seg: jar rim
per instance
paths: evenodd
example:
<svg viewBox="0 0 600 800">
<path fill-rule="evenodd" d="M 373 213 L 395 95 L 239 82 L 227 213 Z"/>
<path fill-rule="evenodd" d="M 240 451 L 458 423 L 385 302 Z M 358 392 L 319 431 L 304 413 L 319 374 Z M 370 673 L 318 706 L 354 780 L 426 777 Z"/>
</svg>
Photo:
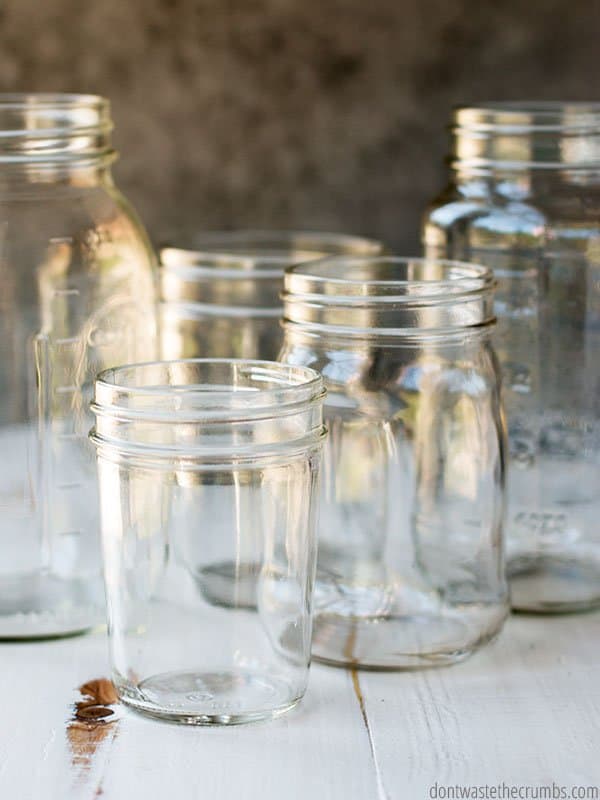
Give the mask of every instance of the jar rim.
<svg viewBox="0 0 600 800">
<path fill-rule="evenodd" d="M 442 303 L 449 293 L 457 298 L 463 295 L 493 289 L 494 279 L 492 269 L 486 266 L 458 260 L 421 257 L 382 256 L 371 257 L 332 257 L 290 267 L 286 270 L 284 296 L 302 294 L 319 294 L 324 303 L 354 303 L 357 298 L 362 301 L 418 304 L 420 300 L 429 305 L 437 296 Z M 388 271 L 404 277 L 370 278 L 365 276 L 370 268 Z M 411 273 L 423 272 L 422 278 L 410 277 Z M 433 274 L 441 270 L 443 277 Z"/>
<path fill-rule="evenodd" d="M 115 367 L 102 371 L 97 377 L 93 412 L 156 420 L 191 421 L 216 421 L 260 418 L 282 414 L 285 410 L 321 398 L 324 391 L 323 380 L 319 373 L 308 367 L 290 365 L 269 361 L 246 359 L 229 359 L 191 358 L 172 360 L 143 362 Z M 194 378 L 196 382 L 181 382 L 188 378 Z"/>
<path fill-rule="evenodd" d="M 274 275 L 282 276 L 285 268 L 295 263 L 302 263 L 329 255 L 375 255 L 383 251 L 383 245 L 376 240 L 352 234 L 334 232 L 286 229 L 237 229 L 233 230 L 219 230 L 200 232 L 191 238 L 190 247 L 166 246 L 161 249 L 161 263 L 169 268 L 184 265 L 207 269 L 224 267 L 233 270 L 256 271 L 259 277 L 271 269 Z"/>
<path fill-rule="evenodd" d="M 71 106 L 75 105 L 84 106 L 105 107 L 110 105 L 110 101 L 105 96 L 89 93 L 85 93 L 27 92 L 0 92 L 0 109 L 7 106 L 22 107 L 28 107 L 32 106 L 41 107 L 50 107 Z"/>
<path fill-rule="evenodd" d="M 571 130 L 575 131 L 600 129 L 600 101 L 559 101 L 521 100 L 519 101 L 491 101 L 473 105 L 462 105 L 454 108 L 452 117 L 454 125 L 459 129 L 486 131 L 499 129 L 503 133 L 520 133 L 527 131 L 565 132 Z"/>
</svg>

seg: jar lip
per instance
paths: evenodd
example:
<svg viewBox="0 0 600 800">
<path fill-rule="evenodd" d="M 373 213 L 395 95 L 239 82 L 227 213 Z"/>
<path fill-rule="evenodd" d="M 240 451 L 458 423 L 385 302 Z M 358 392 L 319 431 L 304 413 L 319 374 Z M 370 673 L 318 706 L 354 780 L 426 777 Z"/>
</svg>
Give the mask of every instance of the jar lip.
<svg viewBox="0 0 600 800">
<path fill-rule="evenodd" d="M 285 268 L 296 263 L 302 263 L 329 255 L 375 255 L 383 251 L 383 245 L 378 241 L 357 235 L 333 232 L 284 229 L 280 230 L 242 229 L 243 230 L 201 232 L 191 238 L 190 247 L 181 247 L 170 244 L 161 249 L 161 263 L 165 266 L 171 268 L 183 265 L 200 269 L 215 269 L 236 271 L 257 272 L 257 277 L 264 276 L 271 270 L 271 277 L 282 276 Z"/>
<path fill-rule="evenodd" d="M 453 302 L 462 297 L 493 290 L 495 284 L 492 269 L 486 266 L 456 260 L 415 257 L 386 256 L 357 258 L 341 256 L 326 258 L 286 269 L 284 298 L 317 296 L 322 303 L 335 305 L 342 304 L 395 303 L 412 305 Z M 389 271 L 394 277 L 367 277 L 369 271 Z"/>
<path fill-rule="evenodd" d="M 489 101 L 470 106 L 464 105 L 453 108 L 452 119 L 456 130 L 469 130 L 483 132 L 494 130 L 504 133 L 545 132 L 559 132 L 600 130 L 600 101 L 557 101 L 522 100 L 518 101 Z"/>
<path fill-rule="evenodd" d="M 16 108 L 27 107 L 35 107 L 48 108 L 70 106 L 76 105 L 81 106 L 107 107 L 111 104 L 107 97 L 100 95 L 83 93 L 27 92 L 0 92 L 0 109 L 8 106 Z"/>
<path fill-rule="evenodd" d="M 298 406 L 320 399 L 324 393 L 323 380 L 319 373 L 308 367 L 296 366 L 267 361 L 243 359 L 209 359 L 205 358 L 147 362 L 120 366 L 104 370 L 96 379 L 95 401 L 92 407 L 97 416 L 107 414 L 114 416 L 175 423 L 187 421 L 234 421 L 273 417 L 297 410 Z"/>
</svg>

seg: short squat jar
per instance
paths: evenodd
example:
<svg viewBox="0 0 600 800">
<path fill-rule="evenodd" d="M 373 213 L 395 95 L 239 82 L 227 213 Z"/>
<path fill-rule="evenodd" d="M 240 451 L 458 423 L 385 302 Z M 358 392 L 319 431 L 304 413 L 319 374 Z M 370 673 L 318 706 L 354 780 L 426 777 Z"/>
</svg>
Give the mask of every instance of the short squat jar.
<svg viewBox="0 0 600 800">
<path fill-rule="evenodd" d="M 280 295 L 283 287 L 283 272 L 287 266 L 331 255 L 373 255 L 381 252 L 383 246 L 374 240 L 343 234 L 294 231 L 243 231 L 205 232 L 192 237 L 189 250 L 179 247 L 166 247 L 161 250 L 161 297 L 162 356 L 167 359 L 193 357 L 226 357 L 260 359 L 276 359 L 282 342 Z"/>
<path fill-rule="evenodd" d="M 497 279 L 496 310 L 498 323 L 494 339 L 503 374 L 503 397 L 509 427 L 509 460 L 507 534 L 507 557 L 513 607 L 523 611 L 550 612 L 583 610 L 600 604 L 600 279 L 600 104 L 596 103 L 490 103 L 477 108 L 459 108 L 453 116 L 450 182 L 425 215 L 423 234 L 426 255 L 471 260 L 493 267 Z"/>
<path fill-rule="evenodd" d="M 357 667 L 398 669 L 449 663 L 465 657 L 498 634 L 508 610 L 502 540 L 504 445 L 496 359 L 491 346 L 493 278 L 490 269 L 457 262 L 383 257 L 326 259 L 286 271 L 284 307 L 285 341 L 280 360 L 321 371 L 327 387 L 325 417 L 329 432 L 323 464 L 313 655 L 324 662 Z"/>
<path fill-rule="evenodd" d="M 95 403 L 96 426 L 91 435 L 97 449 L 101 504 L 101 520 L 114 682 L 123 701 L 145 713 L 189 724 L 230 724 L 276 716 L 294 706 L 305 693 L 310 658 L 311 612 L 316 550 L 315 521 L 320 452 L 325 435 L 322 420 L 323 381 L 313 370 L 268 362 L 225 360 L 190 360 L 125 366 L 103 372 L 96 382 Z M 232 577 L 230 603 L 222 605 L 203 578 L 208 568 L 224 560 L 240 565 L 240 552 L 250 553 L 258 569 L 255 608 L 249 610 L 243 596 L 244 575 Z"/>
</svg>

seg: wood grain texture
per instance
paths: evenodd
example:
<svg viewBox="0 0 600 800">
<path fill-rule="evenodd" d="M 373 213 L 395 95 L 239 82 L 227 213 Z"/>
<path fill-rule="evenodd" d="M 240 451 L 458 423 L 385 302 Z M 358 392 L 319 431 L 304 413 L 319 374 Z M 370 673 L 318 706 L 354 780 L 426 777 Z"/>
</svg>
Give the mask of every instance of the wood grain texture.
<svg viewBox="0 0 600 800">
<path fill-rule="evenodd" d="M 600 613 L 579 616 L 543 617 L 512 616 L 498 641 L 463 664 L 444 669 L 399 674 L 361 673 L 360 682 L 378 768 L 383 779 L 384 797 L 428 798 L 431 784 L 452 785 L 519 784 L 532 785 L 600 785 L 600 763 L 597 756 L 600 739 L 600 683 L 597 670 L 600 653 Z"/>
<path fill-rule="evenodd" d="M 276 721 L 226 729 L 188 728 L 150 720 L 121 708 L 114 723 L 75 740 L 69 727 L 80 684 L 108 673 L 105 639 L 100 635 L 33 644 L 4 644 L 0 646 L 0 683 L 3 694 L 4 723 L 0 731 L 0 798 L 14 800 L 147 800 L 213 798 L 220 800 L 267 800 L 284 797 L 288 800 L 418 800 L 429 797 L 430 785 L 437 784 L 600 784 L 599 736 L 600 694 L 597 666 L 600 653 L 600 613 L 562 618 L 512 617 L 499 641 L 465 663 L 450 668 L 406 673 L 353 673 L 315 665 L 304 704 Z"/>
</svg>

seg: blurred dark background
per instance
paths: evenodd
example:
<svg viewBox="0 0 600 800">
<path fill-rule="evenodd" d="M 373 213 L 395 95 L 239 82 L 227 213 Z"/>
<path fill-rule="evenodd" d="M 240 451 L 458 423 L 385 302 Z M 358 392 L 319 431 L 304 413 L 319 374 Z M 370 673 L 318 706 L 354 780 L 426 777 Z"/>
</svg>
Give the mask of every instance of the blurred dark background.
<svg viewBox="0 0 600 800">
<path fill-rule="evenodd" d="M 594 0 L 142 0 L 10 0 L 0 6 L 0 91 L 77 91 L 101 93 L 111 97 L 121 159 L 116 168 L 117 182 L 137 207 L 155 241 L 176 240 L 194 229 L 252 226 L 342 230 L 378 236 L 408 253 L 417 247 L 419 219 L 424 205 L 443 185 L 447 118 L 452 105 L 492 99 L 598 99 L 600 40 L 600 2 Z"/>
</svg>

